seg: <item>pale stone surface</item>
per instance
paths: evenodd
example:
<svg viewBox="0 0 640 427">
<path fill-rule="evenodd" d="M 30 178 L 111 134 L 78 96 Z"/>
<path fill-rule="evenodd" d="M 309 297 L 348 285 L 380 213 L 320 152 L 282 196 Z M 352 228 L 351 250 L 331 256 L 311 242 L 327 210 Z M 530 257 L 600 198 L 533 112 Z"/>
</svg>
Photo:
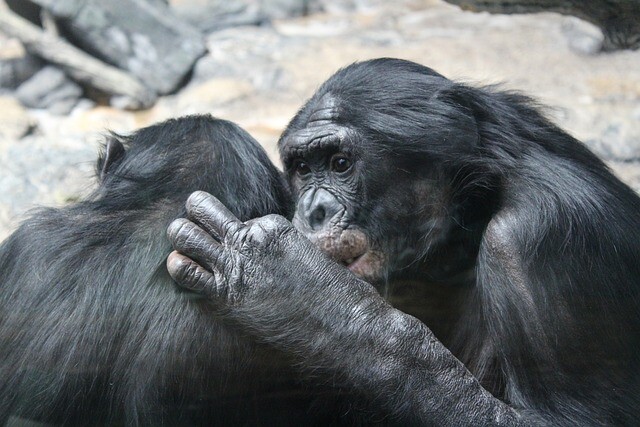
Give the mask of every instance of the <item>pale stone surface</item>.
<svg viewBox="0 0 640 427">
<path fill-rule="evenodd" d="M 7 96 L 0 96 L 0 147 L 7 146 L 16 143 L 14 142 L 27 134 L 35 125 L 35 121 L 30 116 L 27 111 L 15 98 Z"/>
<path fill-rule="evenodd" d="M 38 132 L 20 141 L 17 136 L 0 144 L 0 238 L 14 228 L 28 207 L 38 204 L 54 204 L 79 195 L 92 183 L 88 177 L 95 161 L 98 144 L 107 127 L 123 134 L 166 118 L 192 113 L 208 113 L 237 122 L 262 143 L 273 160 L 277 160 L 276 142 L 280 133 L 304 101 L 337 69 L 358 60 L 387 56 L 410 59 L 431 67 L 448 77 L 479 85 L 501 83 L 505 88 L 521 90 L 549 106 L 548 114 L 559 124 L 603 156 L 620 177 L 640 192 L 640 52 L 625 51 L 593 55 L 589 51 L 588 29 L 576 36 L 574 19 L 550 13 L 505 16 L 465 12 L 437 0 L 339 0 L 324 1 L 325 13 L 274 21 L 271 26 L 229 28 L 206 36 L 209 53 L 196 64 L 192 81 L 178 94 L 164 97 L 149 111 L 127 112 L 82 102 L 68 117 L 30 110 L 27 114 L 37 125 Z M 12 159 L 20 159 L 18 168 Z M 197 0 L 174 0 L 184 3 Z M 5 46 L 0 39 L 0 52 Z"/>
</svg>

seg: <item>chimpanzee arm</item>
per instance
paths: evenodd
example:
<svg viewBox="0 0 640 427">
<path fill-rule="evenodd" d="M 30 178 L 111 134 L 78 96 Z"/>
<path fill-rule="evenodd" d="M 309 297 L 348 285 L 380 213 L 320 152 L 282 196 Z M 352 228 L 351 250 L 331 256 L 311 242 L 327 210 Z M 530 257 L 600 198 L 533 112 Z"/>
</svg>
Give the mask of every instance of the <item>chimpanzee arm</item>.
<svg viewBox="0 0 640 427">
<path fill-rule="evenodd" d="M 415 318 L 391 307 L 373 287 L 330 260 L 281 216 L 268 216 L 242 224 L 213 196 L 200 192 L 192 195 L 187 203 L 188 216 L 199 225 L 184 219 L 175 221 L 169 228 L 169 236 L 176 250 L 168 259 L 168 268 L 172 276 L 182 285 L 205 294 L 217 303 L 230 317 L 262 339 L 281 349 L 296 354 L 302 367 L 326 373 L 326 380 L 354 391 L 403 424 L 470 425 L 526 425 L 532 422 L 484 390 L 468 370 L 439 342 L 428 328 Z"/>
</svg>

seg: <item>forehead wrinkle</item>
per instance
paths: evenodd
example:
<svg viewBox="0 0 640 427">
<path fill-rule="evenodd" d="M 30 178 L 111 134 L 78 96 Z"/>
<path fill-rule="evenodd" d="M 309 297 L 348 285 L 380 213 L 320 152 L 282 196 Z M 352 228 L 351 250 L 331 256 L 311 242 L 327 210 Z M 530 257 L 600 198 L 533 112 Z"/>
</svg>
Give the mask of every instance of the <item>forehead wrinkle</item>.
<svg viewBox="0 0 640 427">
<path fill-rule="evenodd" d="M 287 153 L 302 154 L 307 152 L 325 149 L 332 146 L 339 147 L 341 142 L 346 138 L 348 130 L 345 127 L 334 124 L 324 124 L 320 126 L 313 126 L 304 128 L 289 135 L 285 143 L 285 150 Z"/>
</svg>

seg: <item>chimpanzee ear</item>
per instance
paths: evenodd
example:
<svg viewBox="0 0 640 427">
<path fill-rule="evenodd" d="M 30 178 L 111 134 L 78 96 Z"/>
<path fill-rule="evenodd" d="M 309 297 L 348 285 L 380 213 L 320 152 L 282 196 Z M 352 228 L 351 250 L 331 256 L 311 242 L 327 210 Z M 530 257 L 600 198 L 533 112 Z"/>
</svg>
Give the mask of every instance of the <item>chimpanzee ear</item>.
<svg viewBox="0 0 640 427">
<path fill-rule="evenodd" d="M 99 173 L 100 182 L 104 180 L 112 167 L 118 163 L 124 156 L 126 151 L 124 146 L 116 135 L 108 135 L 103 155 L 98 159 L 97 169 Z"/>
</svg>

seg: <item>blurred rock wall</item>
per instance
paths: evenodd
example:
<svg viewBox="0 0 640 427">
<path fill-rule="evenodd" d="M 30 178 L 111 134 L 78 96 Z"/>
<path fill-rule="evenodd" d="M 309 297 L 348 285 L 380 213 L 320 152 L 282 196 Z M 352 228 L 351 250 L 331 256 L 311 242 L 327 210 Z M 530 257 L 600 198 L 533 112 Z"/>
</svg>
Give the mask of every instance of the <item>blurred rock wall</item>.
<svg viewBox="0 0 640 427">
<path fill-rule="evenodd" d="M 33 205 L 59 205 L 78 198 L 93 186 L 93 166 L 101 137 L 108 128 L 122 134 L 166 118 L 195 113 L 209 113 L 237 122 L 259 140 L 276 162 L 276 139 L 296 110 L 333 71 L 354 61 L 383 56 L 398 57 L 420 62 L 451 78 L 474 84 L 502 84 L 506 88 L 523 90 L 549 106 L 548 115 L 602 156 L 625 181 L 640 191 L 640 51 L 595 52 L 602 37 L 597 28 L 575 18 L 549 13 L 526 15 L 494 15 L 466 12 L 439 0 L 403 0 L 391 2 L 380 0 L 239 1 L 171 0 L 168 5 L 205 38 L 207 53 L 199 59 L 180 92 L 163 96 L 151 109 L 134 112 L 120 110 L 90 99 L 52 74 L 47 80 L 53 87 L 47 94 L 50 103 L 39 108 L 28 108 L 16 101 L 17 92 L 7 87 L 0 94 L 0 238 L 6 236 Z M 25 52 L 17 41 L 0 36 L 0 61 L 23 61 Z M 54 107 L 68 101 L 70 96 L 76 97 L 68 111 Z M 39 73 L 43 64 L 30 64 Z"/>
</svg>

